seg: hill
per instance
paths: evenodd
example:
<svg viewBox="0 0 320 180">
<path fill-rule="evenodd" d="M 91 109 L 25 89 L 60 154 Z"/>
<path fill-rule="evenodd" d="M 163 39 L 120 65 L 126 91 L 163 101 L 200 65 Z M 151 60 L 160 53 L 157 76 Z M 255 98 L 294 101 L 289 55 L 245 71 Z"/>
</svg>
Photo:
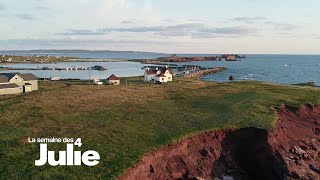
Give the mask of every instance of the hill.
<svg viewBox="0 0 320 180">
<path fill-rule="evenodd" d="M 274 109 L 282 104 L 298 107 L 302 104 L 309 103 L 320 104 L 320 92 L 318 88 L 278 85 L 255 82 L 244 82 L 222 83 L 205 82 L 196 80 L 185 80 L 181 79 L 165 85 L 143 84 L 134 84 L 130 86 L 95 86 L 82 83 L 71 83 L 67 85 L 62 82 L 40 83 L 40 91 L 18 96 L 0 96 L 0 162 L 0 173 L 3 178 L 10 179 L 27 179 L 34 178 L 63 179 L 78 178 L 91 179 L 95 178 L 114 179 L 136 164 L 146 153 L 168 144 L 174 143 L 186 137 L 203 132 L 219 129 L 251 127 L 270 129 L 274 127 L 276 118 Z M 101 159 L 100 163 L 94 167 L 81 166 L 77 167 L 52 167 L 47 165 L 40 167 L 34 167 L 34 160 L 39 159 L 39 145 L 27 143 L 27 137 L 81 137 L 84 145 L 80 149 L 84 151 L 92 149 L 100 153 Z M 65 144 L 52 144 L 49 149 L 56 150 L 65 150 Z"/>
</svg>

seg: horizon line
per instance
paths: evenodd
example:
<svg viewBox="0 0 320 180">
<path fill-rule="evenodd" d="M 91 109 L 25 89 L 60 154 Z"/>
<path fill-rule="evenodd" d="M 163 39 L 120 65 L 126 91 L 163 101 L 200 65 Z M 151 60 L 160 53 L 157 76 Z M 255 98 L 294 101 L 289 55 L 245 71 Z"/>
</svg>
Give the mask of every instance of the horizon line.
<svg viewBox="0 0 320 180">
<path fill-rule="evenodd" d="M 227 54 L 246 55 L 320 55 L 320 53 L 316 54 L 317 53 L 180 53 L 182 52 L 169 53 L 150 51 L 131 50 L 119 50 L 101 49 L 93 49 L 95 50 L 89 49 L 56 49 L 52 48 L 54 49 L 24 49 L 4 50 L 0 50 L 0 52 L 4 52 L 25 51 L 102 51 L 121 52 L 126 52 L 143 53 L 162 54 L 168 55 L 179 54 L 191 54 L 198 55 L 205 54 L 212 55 Z"/>
</svg>

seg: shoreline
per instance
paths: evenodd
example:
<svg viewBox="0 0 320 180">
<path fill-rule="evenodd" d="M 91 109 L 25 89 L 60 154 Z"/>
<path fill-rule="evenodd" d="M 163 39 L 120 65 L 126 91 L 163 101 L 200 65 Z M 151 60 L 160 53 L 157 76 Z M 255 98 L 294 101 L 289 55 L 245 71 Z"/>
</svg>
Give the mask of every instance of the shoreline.
<svg viewBox="0 0 320 180">
<path fill-rule="evenodd" d="M 5 146 L 4 150 L 12 149 L 17 151 L 21 148 L 13 145 L 24 137 L 25 124 L 18 123 L 26 116 L 36 122 L 40 122 L 41 127 L 33 123 L 25 129 L 29 131 L 40 129 L 34 136 L 41 136 L 45 132 L 48 125 L 53 125 L 53 132 L 60 132 L 60 124 L 65 123 L 65 128 L 73 133 L 79 133 L 79 129 L 91 127 L 92 131 L 86 131 L 84 139 L 86 146 L 92 147 L 103 156 L 115 154 L 109 161 L 102 159 L 101 163 L 108 163 L 112 165 L 102 169 L 110 179 L 115 179 L 132 167 L 150 152 L 168 144 L 172 144 L 187 137 L 212 129 L 222 129 L 250 127 L 271 128 L 274 123 L 273 106 L 279 102 L 293 106 L 299 104 L 310 103 L 314 104 L 319 102 L 319 93 L 317 89 L 282 86 L 256 82 L 224 83 L 212 83 L 194 79 L 188 79 L 180 78 L 173 82 L 162 86 L 151 83 L 141 84 L 133 84 L 143 79 L 137 78 L 130 78 L 127 85 L 123 83 L 119 86 L 97 86 L 87 82 L 66 83 L 62 82 L 40 82 L 40 91 L 16 96 L 4 96 L 1 108 L 7 112 L 2 115 L 4 128 L 16 127 L 15 131 L 22 134 L 7 144 L 11 146 Z M 30 161 L 30 157 L 18 154 L 14 158 L 20 159 L 20 163 L 13 165 L 27 172 L 23 177 L 41 177 L 29 166 L 20 166 Z M 41 107 L 40 112 L 31 117 L 20 107 L 27 107 L 34 109 Z M 80 175 L 85 178 L 95 178 L 100 175 L 93 171 L 87 171 Z M 115 137 L 120 137 L 121 144 L 113 141 L 105 141 L 104 146 L 96 146 L 101 140 L 110 140 Z M 121 117 L 121 119 L 111 118 L 106 122 L 106 115 L 113 117 Z M 128 159 L 120 158 L 123 153 L 128 153 Z M 160 173 L 159 168 L 152 164 L 156 173 Z M 128 147 L 138 149 L 138 151 L 127 151 Z M 10 176 L 9 169 L 5 169 L 5 176 Z M 122 138 L 123 131 L 119 131 L 119 127 L 128 135 Z M 106 133 L 101 136 L 97 136 L 97 131 Z M 274 96 L 275 91 L 279 92 L 280 96 Z M 158 137 L 163 137 L 164 141 L 158 141 Z M 146 140 L 144 144 L 139 143 L 141 139 Z M 10 112 L 15 112 L 14 120 Z M 34 147 L 29 147 L 28 151 L 33 151 Z M 73 126 L 77 124 L 77 128 L 68 128 Z M 126 82 L 125 78 L 121 78 L 122 82 Z M 80 102 L 93 102 L 91 103 L 78 103 Z M 253 92 L 249 95 L 245 92 Z M 63 173 L 68 171 L 62 169 Z M 304 92 L 306 96 L 301 96 Z M 120 97 L 124 101 L 119 101 Z M 151 117 L 146 121 L 146 117 Z M 130 130 L 125 128 L 130 126 Z M 110 149 L 104 147 L 113 147 Z M 15 103 L 11 103 L 13 99 Z"/>
<path fill-rule="evenodd" d="M 225 70 L 227 70 L 227 68 L 223 67 L 213 67 L 215 68 L 210 68 L 197 71 L 192 73 L 187 74 L 186 73 L 183 77 L 188 79 L 193 78 L 199 79 L 203 77 L 204 76 L 211 74 L 213 74 L 221 72 Z"/>
</svg>

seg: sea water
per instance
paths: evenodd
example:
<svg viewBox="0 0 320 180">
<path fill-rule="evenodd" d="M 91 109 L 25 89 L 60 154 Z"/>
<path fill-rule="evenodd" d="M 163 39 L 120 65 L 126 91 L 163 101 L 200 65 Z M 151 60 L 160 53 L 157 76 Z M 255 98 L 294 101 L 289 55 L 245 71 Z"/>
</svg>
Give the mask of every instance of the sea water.
<svg viewBox="0 0 320 180">
<path fill-rule="evenodd" d="M 292 84 L 310 82 L 314 82 L 318 85 L 320 85 L 320 55 L 247 55 L 247 59 L 240 59 L 241 61 L 230 62 L 224 61 L 203 61 L 195 62 L 177 63 L 181 65 L 199 65 L 207 68 L 220 66 L 225 67 L 229 70 L 214 74 L 207 75 L 201 79 L 208 81 L 227 82 L 230 76 L 234 76 L 236 80 L 251 80 L 285 84 Z M 147 65 L 137 62 L 64 62 L 54 64 L 51 66 L 60 67 L 82 67 L 98 65 L 104 66 L 109 70 L 105 71 L 90 71 L 92 72 L 84 71 L 18 71 L 21 73 L 33 73 L 39 77 L 51 77 L 58 76 L 61 78 L 75 78 L 79 79 L 98 78 L 105 78 L 112 74 L 119 76 L 141 76 L 145 73 L 141 68 Z M 123 54 L 93 53 L 80 54 L 71 54 L 80 58 L 92 58 L 111 59 L 115 57 L 120 58 L 127 58 L 132 59 L 137 58 L 137 54 L 133 54 L 127 53 Z M 48 66 L 47 64 L 6 64 L 10 67 L 39 67 Z M 155 58 L 163 54 L 138 53 L 139 58 Z M 179 56 L 214 56 L 217 54 L 179 54 Z M 67 56 L 70 54 L 58 54 L 61 56 Z M 4 72 L 13 72 L 11 71 L 1 71 Z M 0 66 L 4 66 L 1 63 Z"/>
</svg>

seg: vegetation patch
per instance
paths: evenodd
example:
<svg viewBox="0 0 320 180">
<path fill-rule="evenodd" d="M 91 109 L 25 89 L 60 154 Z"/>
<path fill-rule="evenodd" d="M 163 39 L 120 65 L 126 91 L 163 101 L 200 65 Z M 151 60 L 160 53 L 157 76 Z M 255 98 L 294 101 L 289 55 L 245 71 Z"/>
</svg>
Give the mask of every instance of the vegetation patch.
<svg viewBox="0 0 320 180">
<path fill-rule="evenodd" d="M 136 83 L 129 84 L 140 77 L 135 79 L 122 79 L 123 83 L 119 86 L 95 86 L 82 83 L 71 83 L 67 86 L 62 82 L 40 82 L 40 91 L 18 96 L 0 97 L 0 114 L 1 133 L 0 140 L 0 174 L 6 179 L 28 179 L 32 178 L 41 179 L 67 179 L 79 177 L 86 179 L 98 178 L 109 179 L 114 179 L 136 164 L 143 156 L 152 150 L 177 141 L 189 136 L 214 129 L 239 128 L 248 127 L 273 128 L 276 118 L 274 108 L 284 104 L 295 106 L 308 103 L 320 104 L 320 92 L 319 88 L 292 86 L 286 86 L 255 82 L 244 82 L 218 83 L 179 79 L 174 82 L 163 85 Z M 33 162 L 39 157 L 39 145 L 26 143 L 28 137 L 54 137 L 81 137 L 84 144 L 81 150 L 93 149 L 99 153 L 101 157 L 100 163 L 94 167 L 83 166 L 79 167 L 53 167 L 49 166 L 35 167 Z M 65 144 L 51 144 L 50 149 L 65 149 Z"/>
</svg>

